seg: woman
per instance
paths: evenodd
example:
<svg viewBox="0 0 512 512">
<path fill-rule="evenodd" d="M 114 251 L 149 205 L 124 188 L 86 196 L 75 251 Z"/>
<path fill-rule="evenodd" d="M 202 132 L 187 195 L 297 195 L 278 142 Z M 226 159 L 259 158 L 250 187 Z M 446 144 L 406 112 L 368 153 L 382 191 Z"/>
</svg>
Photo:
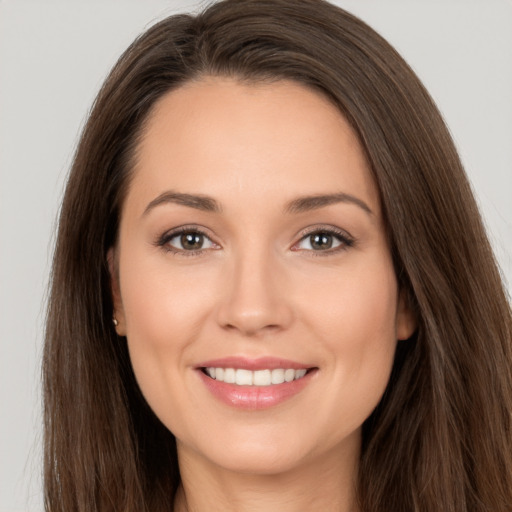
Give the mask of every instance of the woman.
<svg viewBox="0 0 512 512">
<path fill-rule="evenodd" d="M 149 29 L 121 57 L 99 94 L 77 150 L 62 209 L 54 266 L 45 348 L 46 484 L 47 510 L 172 510 L 503 511 L 512 509 L 512 438 L 511 313 L 474 200 L 448 131 L 426 91 L 396 52 L 365 24 L 340 9 L 316 0 L 230 0 L 215 4 L 198 16 L 172 16 Z"/>
</svg>

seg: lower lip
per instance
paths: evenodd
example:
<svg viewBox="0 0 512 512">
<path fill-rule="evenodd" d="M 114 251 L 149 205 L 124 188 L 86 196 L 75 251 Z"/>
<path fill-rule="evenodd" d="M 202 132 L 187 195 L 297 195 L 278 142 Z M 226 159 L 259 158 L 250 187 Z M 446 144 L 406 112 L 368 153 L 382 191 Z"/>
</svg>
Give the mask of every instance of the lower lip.
<svg viewBox="0 0 512 512">
<path fill-rule="evenodd" d="M 309 384 L 312 376 L 315 371 L 310 371 L 303 377 L 294 381 L 266 386 L 243 386 L 227 383 L 213 379 L 205 374 L 202 370 L 198 370 L 200 377 L 210 392 L 218 399 L 226 404 L 236 408 L 254 410 L 259 410 L 269 408 L 277 405 L 295 396 Z"/>
</svg>

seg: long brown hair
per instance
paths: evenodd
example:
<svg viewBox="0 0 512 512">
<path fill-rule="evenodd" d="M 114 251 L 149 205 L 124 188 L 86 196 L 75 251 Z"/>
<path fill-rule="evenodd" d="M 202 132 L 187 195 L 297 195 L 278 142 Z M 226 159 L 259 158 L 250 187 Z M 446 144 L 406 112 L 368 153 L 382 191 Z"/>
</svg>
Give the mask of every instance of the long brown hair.
<svg viewBox="0 0 512 512">
<path fill-rule="evenodd" d="M 214 4 L 197 16 L 174 15 L 153 26 L 130 46 L 113 69 L 96 100 L 78 146 L 62 206 L 52 274 L 44 357 L 46 510 L 53 512 L 136 511 L 169 510 L 180 479 L 174 437 L 156 418 L 141 395 L 133 375 L 124 339 L 117 336 L 112 324 L 112 304 L 106 253 L 115 244 L 121 206 L 130 178 L 134 153 L 150 109 L 161 96 L 187 82 L 207 75 L 228 76 L 249 81 L 291 79 L 321 92 L 333 101 L 357 132 L 379 188 L 399 285 L 417 316 L 418 330 L 411 339 L 399 342 L 391 379 L 381 403 L 363 426 L 363 443 L 357 484 L 362 512 L 512 511 L 512 390 L 511 311 L 468 181 L 442 118 L 420 81 L 393 48 L 362 21 L 322 0 L 227 0 Z"/>
</svg>

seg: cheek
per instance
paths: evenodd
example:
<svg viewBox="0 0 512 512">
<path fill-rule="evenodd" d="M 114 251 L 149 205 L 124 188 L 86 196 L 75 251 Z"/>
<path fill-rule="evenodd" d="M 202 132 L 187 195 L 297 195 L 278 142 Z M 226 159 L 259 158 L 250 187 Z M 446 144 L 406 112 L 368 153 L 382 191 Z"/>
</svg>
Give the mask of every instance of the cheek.
<svg viewBox="0 0 512 512">
<path fill-rule="evenodd" d="M 310 329 L 315 329 L 327 351 L 328 360 L 324 360 L 324 365 L 332 370 L 333 377 L 332 410 L 352 419 L 354 428 L 369 416 L 380 400 L 388 382 L 393 363 L 396 346 L 396 329 L 397 285 L 392 266 L 377 260 L 374 264 L 359 268 L 353 267 L 350 273 L 346 273 L 327 283 L 322 293 L 315 292 L 315 296 L 309 298 L 309 303 L 314 305 L 307 316 Z M 342 412 L 337 403 L 344 403 L 344 408 Z"/>
<path fill-rule="evenodd" d="M 194 273 L 179 271 L 168 262 L 165 255 L 156 258 L 138 257 L 135 250 L 125 250 L 131 257 L 120 261 L 121 292 L 128 347 L 134 372 L 142 392 L 155 412 L 166 410 L 172 401 L 179 398 L 172 396 L 172 390 L 181 388 L 179 383 L 190 362 L 189 352 L 200 335 L 201 328 L 211 306 L 212 300 L 204 290 L 210 288 L 206 276 L 200 270 Z"/>
<path fill-rule="evenodd" d="M 193 269 L 183 268 L 171 260 L 172 254 L 149 254 L 128 246 L 124 253 L 131 255 L 121 262 L 121 293 L 127 329 L 129 337 L 164 350 L 170 345 L 174 346 L 182 340 L 186 342 L 189 338 L 193 338 L 205 314 L 210 307 L 212 299 L 209 294 L 212 289 L 212 272 L 198 266 Z"/>
<path fill-rule="evenodd" d="M 330 273 L 321 283 L 306 290 L 309 298 L 306 303 L 310 312 L 307 316 L 325 332 L 328 339 L 344 339 L 349 346 L 362 349 L 374 343 L 378 343 L 390 337 L 395 339 L 395 331 L 397 300 L 397 284 L 391 262 L 382 258 L 371 258 L 350 266 L 345 270 Z"/>
</svg>

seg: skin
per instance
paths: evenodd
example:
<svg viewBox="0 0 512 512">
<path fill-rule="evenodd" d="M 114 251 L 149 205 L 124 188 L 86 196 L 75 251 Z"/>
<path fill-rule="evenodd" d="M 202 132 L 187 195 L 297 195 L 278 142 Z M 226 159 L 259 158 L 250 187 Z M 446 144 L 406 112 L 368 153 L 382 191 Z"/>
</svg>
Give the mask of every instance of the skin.
<svg viewBox="0 0 512 512">
<path fill-rule="evenodd" d="M 177 511 L 259 511 L 354 510 L 354 484 L 360 450 L 361 425 L 379 402 L 390 375 L 397 340 L 409 338 L 415 323 L 399 296 L 376 187 L 356 135 L 335 107 L 325 97 L 293 82 L 246 84 L 234 80 L 211 77 L 187 84 L 165 96 L 155 105 L 138 150 L 132 181 L 122 211 L 118 246 L 109 253 L 118 334 L 126 336 L 134 371 L 143 394 L 158 417 L 176 435 L 182 483 L 176 502 Z M 206 388 L 195 369 L 201 361 L 230 356 L 272 356 L 294 360 L 317 368 L 308 385 L 298 394 L 276 406 L 258 411 L 239 410 L 219 401 Z M 166 191 L 209 196 L 219 204 L 222 211 L 212 212 L 165 200 L 147 207 Z M 159 245 L 162 235 L 183 224 L 204 231 L 207 236 L 200 251 L 185 251 L 178 236 Z M 357 200 L 338 201 L 306 211 L 285 211 L 289 202 L 304 196 L 346 193 Z M 327 232 L 335 228 L 345 238 L 332 238 L 335 248 L 312 248 L 310 235 L 313 230 Z"/>
</svg>

